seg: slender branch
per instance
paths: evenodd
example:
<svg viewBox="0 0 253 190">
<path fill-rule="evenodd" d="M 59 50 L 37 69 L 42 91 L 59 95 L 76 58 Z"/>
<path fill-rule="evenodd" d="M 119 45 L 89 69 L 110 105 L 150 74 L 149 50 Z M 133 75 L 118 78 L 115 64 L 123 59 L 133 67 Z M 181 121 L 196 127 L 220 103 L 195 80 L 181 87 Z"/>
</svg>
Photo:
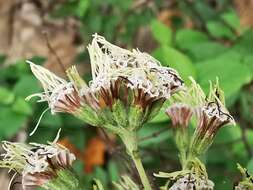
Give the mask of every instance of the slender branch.
<svg viewBox="0 0 253 190">
<path fill-rule="evenodd" d="M 125 130 L 127 131 L 122 131 L 122 134 L 119 135 L 121 138 L 123 142 L 126 147 L 127 153 L 129 154 L 133 161 L 139 174 L 144 190 L 152 190 L 151 186 L 146 173 L 143 166 L 138 150 L 138 146 L 137 133 L 136 131 L 129 131 Z"/>
<path fill-rule="evenodd" d="M 144 168 L 142 162 L 138 153 L 139 152 L 133 152 L 131 156 L 135 164 L 137 170 L 141 179 L 142 183 L 144 187 L 144 190 L 152 190 L 151 186 L 150 185 L 149 181 Z"/>
<path fill-rule="evenodd" d="M 149 135 L 139 139 L 139 142 L 144 141 L 149 139 L 158 137 L 160 134 L 164 132 L 169 130 L 170 129 L 166 127 L 162 129 Z"/>
<path fill-rule="evenodd" d="M 48 35 L 48 32 L 47 31 L 43 31 L 42 34 L 44 35 L 46 42 L 47 46 L 50 51 L 55 57 L 57 61 L 63 72 L 64 74 L 66 70 L 66 69 L 60 58 L 57 54 L 54 49 L 50 43 Z"/>
</svg>

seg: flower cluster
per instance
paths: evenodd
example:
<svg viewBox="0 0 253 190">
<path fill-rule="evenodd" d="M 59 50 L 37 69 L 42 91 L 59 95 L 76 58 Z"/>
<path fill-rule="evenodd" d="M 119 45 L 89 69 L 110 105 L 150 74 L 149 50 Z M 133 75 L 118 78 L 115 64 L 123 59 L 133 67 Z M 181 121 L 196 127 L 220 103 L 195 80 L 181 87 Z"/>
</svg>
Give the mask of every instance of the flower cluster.
<svg viewBox="0 0 253 190">
<path fill-rule="evenodd" d="M 29 99 L 35 96 L 40 97 L 39 102 L 48 102 L 50 108 L 52 113 L 61 112 L 69 113 L 91 125 L 102 127 L 118 135 L 122 140 L 126 147 L 128 153 L 134 161 L 138 171 L 143 171 L 140 176 L 145 190 L 152 190 L 142 165 L 138 153 L 137 131 L 145 123 L 153 118 L 159 111 L 165 100 L 170 98 L 173 94 L 181 90 L 184 84 L 177 71 L 171 68 L 162 66 L 159 62 L 149 55 L 138 50 L 139 49 L 130 51 L 116 46 L 106 41 L 104 37 L 95 34 L 92 43 L 88 46 L 92 75 L 92 80 L 87 84 L 79 75 L 75 67 L 69 68 L 66 72 L 69 82 L 59 77 L 42 67 L 29 62 L 32 72 L 42 84 L 44 92 L 31 95 L 26 99 Z"/>
<path fill-rule="evenodd" d="M 176 70 L 163 66 L 155 59 L 146 53 L 141 52 L 137 49 L 130 51 L 116 46 L 106 41 L 104 37 L 95 34 L 92 43 L 88 46 L 92 75 L 92 79 L 88 84 L 83 80 L 74 66 L 66 70 L 67 80 L 57 76 L 45 68 L 28 61 L 32 72 L 41 83 L 44 91 L 40 93 L 33 94 L 26 98 L 39 97 L 38 102 L 47 102 L 49 107 L 42 115 L 50 108 L 52 114 L 60 112 L 69 113 L 93 126 L 102 127 L 118 135 L 124 143 L 127 152 L 133 160 L 143 186 L 144 190 L 153 190 L 143 167 L 138 150 L 137 130 L 157 115 L 166 100 L 170 100 L 171 104 L 166 111 L 167 115 L 171 118 L 175 141 L 178 148 L 182 170 L 170 173 L 160 172 L 154 176 L 169 179 L 163 189 L 178 190 L 210 190 L 214 189 L 214 183 L 208 179 L 208 175 L 205 166 L 201 161 L 200 156 L 204 154 L 211 145 L 218 130 L 225 125 L 235 123 L 233 118 L 225 107 L 224 95 L 218 83 L 210 83 L 210 91 L 207 96 L 196 82 L 191 78 L 192 85 L 186 89 L 182 80 Z M 37 186 L 50 190 L 83 190 L 76 176 L 72 171 L 71 167 L 75 157 L 69 150 L 57 143 L 59 137 L 59 133 L 54 141 L 46 145 L 34 143 L 27 144 L 21 143 L 3 142 L 4 153 L 0 162 L 0 167 L 9 169 L 15 172 L 14 179 L 17 173 L 22 176 L 22 184 L 24 189 Z M 114 184 L 117 190 L 140 190 L 139 186 L 128 176 L 123 176 L 119 182 Z M 248 175 L 247 171 L 240 168 L 244 176 L 243 181 L 236 186 L 235 190 L 252 189 L 252 177 Z M 100 181 L 95 179 L 92 185 L 94 190 L 104 190 Z M 189 127 L 192 123 L 196 124 L 193 134 Z"/>
<path fill-rule="evenodd" d="M 208 189 L 213 189 L 214 185 L 208 178 L 205 166 L 201 163 L 200 158 L 207 150 L 210 147 L 217 132 L 221 127 L 227 124 L 235 124 L 234 120 L 225 107 L 223 91 L 219 87 L 218 81 L 215 83 L 210 83 L 210 90 L 207 97 L 201 88 L 192 77 L 190 79 L 192 83 L 189 87 L 175 95 L 171 100 L 172 103 L 166 111 L 167 115 L 171 118 L 174 133 L 174 137 L 177 147 L 179 150 L 179 156 L 183 170 L 166 175 L 170 178 L 168 182 L 174 181 L 175 182 L 170 188 L 171 190 L 178 189 L 198 189 L 203 190 Z M 193 134 L 189 128 L 191 121 L 194 125 L 196 123 Z"/>
<path fill-rule="evenodd" d="M 227 124 L 235 124 L 234 118 L 230 115 L 225 106 L 224 103 L 223 91 L 219 87 L 218 81 L 214 84 L 210 83 L 210 91 L 207 97 L 200 86 L 191 78 L 192 83 L 191 86 L 184 91 L 180 92 L 174 97 L 173 104 L 168 108 L 166 112 L 172 121 L 172 125 L 176 127 L 176 130 L 180 130 L 181 127 L 186 128 L 190 123 L 192 116 L 195 116 L 195 119 L 197 119 L 197 126 L 194 133 L 192 137 L 192 148 L 195 148 L 197 155 L 202 155 L 211 144 L 214 137 L 219 129 Z"/>
<path fill-rule="evenodd" d="M 33 143 L 28 144 L 18 143 L 9 142 L 5 141 L 2 146 L 5 151 L 2 155 L 3 159 L 0 163 L 0 167 L 4 168 L 8 168 L 14 171 L 22 176 L 22 184 L 24 189 L 33 186 L 38 186 L 42 187 L 46 189 L 50 189 L 51 185 L 51 181 L 56 180 L 61 172 L 61 175 L 70 169 L 73 161 L 75 160 L 75 156 L 71 153 L 64 147 L 56 143 L 57 137 L 54 142 L 48 144 L 48 145 Z"/>
<path fill-rule="evenodd" d="M 92 73 L 92 80 L 87 84 L 83 81 L 74 66 L 66 71 L 70 82 L 60 78 L 41 66 L 30 63 L 31 69 L 34 74 L 40 81 L 44 89 L 44 92 L 29 96 L 28 99 L 34 96 L 40 97 L 40 101 L 47 101 L 52 113 L 59 112 L 65 112 L 70 113 L 87 122 L 92 125 L 105 127 L 114 131 L 118 131 L 117 127 L 129 128 L 132 130 L 139 128 L 144 123 L 154 117 L 162 106 L 163 102 L 176 92 L 183 86 L 183 82 L 176 71 L 171 68 L 161 66 L 159 62 L 149 55 L 138 50 L 129 51 L 118 47 L 106 41 L 102 36 L 94 35 L 94 39 L 88 47 L 90 57 Z"/>
</svg>

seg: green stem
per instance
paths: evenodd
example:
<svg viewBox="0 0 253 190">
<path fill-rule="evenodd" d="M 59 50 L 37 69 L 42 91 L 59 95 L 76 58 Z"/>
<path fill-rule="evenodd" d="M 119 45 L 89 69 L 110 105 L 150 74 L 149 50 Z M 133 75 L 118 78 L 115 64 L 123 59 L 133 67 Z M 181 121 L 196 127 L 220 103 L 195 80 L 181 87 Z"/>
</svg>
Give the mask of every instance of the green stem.
<svg viewBox="0 0 253 190">
<path fill-rule="evenodd" d="M 185 169 L 187 162 L 187 157 L 188 145 L 189 147 L 188 143 L 189 139 L 188 137 L 188 133 L 187 130 L 183 127 L 182 126 L 178 126 L 177 129 L 178 130 L 174 130 L 175 142 L 177 147 L 179 151 L 179 157 L 183 171 Z"/>
<path fill-rule="evenodd" d="M 131 156 L 135 164 L 136 168 L 138 172 L 142 183 L 144 187 L 144 190 L 152 190 L 152 189 L 147 176 L 145 171 L 140 157 L 138 153 L 139 152 L 134 152 Z"/>
<path fill-rule="evenodd" d="M 183 170 L 186 169 L 187 161 L 187 154 L 185 150 L 179 150 L 180 158 L 181 165 Z"/>
<path fill-rule="evenodd" d="M 127 131 L 127 130 L 123 132 L 120 136 L 126 147 L 128 153 L 132 159 L 135 165 L 139 175 L 144 188 L 144 190 L 152 190 L 151 186 L 145 171 L 138 151 L 138 146 L 137 135 L 136 131 Z"/>
</svg>

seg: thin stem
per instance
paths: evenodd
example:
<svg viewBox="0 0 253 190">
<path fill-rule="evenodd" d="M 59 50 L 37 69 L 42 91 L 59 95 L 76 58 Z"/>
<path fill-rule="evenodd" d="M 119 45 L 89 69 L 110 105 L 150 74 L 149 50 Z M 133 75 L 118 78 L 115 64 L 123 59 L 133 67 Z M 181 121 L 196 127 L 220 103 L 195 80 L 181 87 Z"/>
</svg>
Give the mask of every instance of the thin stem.
<svg viewBox="0 0 253 190">
<path fill-rule="evenodd" d="M 122 132 L 120 136 L 122 140 L 126 147 L 127 152 L 130 156 L 134 162 L 135 165 L 141 180 L 144 190 L 152 190 L 152 189 L 145 171 L 140 157 L 139 155 L 138 148 L 137 132 L 136 131 L 132 131 L 124 130 L 126 131 Z"/>
<path fill-rule="evenodd" d="M 152 189 L 147 176 L 145 171 L 140 157 L 138 153 L 139 152 L 133 152 L 133 155 L 132 153 L 131 157 L 133 160 L 135 165 L 140 177 L 142 183 L 144 187 L 144 190 L 152 190 Z"/>
<path fill-rule="evenodd" d="M 177 127 L 177 130 L 174 131 L 175 141 L 177 147 L 179 151 L 179 156 L 182 168 L 183 169 L 185 169 L 185 166 L 187 161 L 187 157 L 188 145 L 189 147 L 188 142 L 188 133 L 186 129 L 187 128 L 185 128 L 181 126 Z"/>
<path fill-rule="evenodd" d="M 180 158 L 181 165 L 183 170 L 186 169 L 187 158 L 187 154 L 185 150 L 179 150 Z"/>
<path fill-rule="evenodd" d="M 60 67 L 64 74 L 66 70 L 66 69 L 63 63 L 58 55 L 50 43 L 47 31 L 43 31 L 44 36 L 46 41 L 46 43 L 48 47 L 48 48 L 50 51 L 55 57 Z"/>
</svg>

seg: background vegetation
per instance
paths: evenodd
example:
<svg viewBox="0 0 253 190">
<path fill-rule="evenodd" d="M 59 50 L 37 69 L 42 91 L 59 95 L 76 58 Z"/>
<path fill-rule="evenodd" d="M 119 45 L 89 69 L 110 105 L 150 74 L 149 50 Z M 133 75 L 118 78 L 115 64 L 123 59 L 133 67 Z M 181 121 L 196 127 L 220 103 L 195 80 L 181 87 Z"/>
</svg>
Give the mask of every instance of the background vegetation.
<svg viewBox="0 0 253 190">
<path fill-rule="evenodd" d="M 40 0 L 18 1 L 0 1 L 0 32 L 1 36 L 0 49 L 0 140 L 34 141 L 43 143 L 54 138 L 58 129 L 62 128 L 61 143 L 70 148 L 78 158 L 75 167 L 86 186 L 90 186 L 93 177 L 99 178 L 109 190 L 112 186 L 111 182 L 119 179 L 120 174 L 127 173 L 138 181 L 137 173 L 125 154 L 121 145 L 112 134 L 107 135 L 101 130 L 87 125 L 65 114 L 51 115 L 48 111 L 42 119 L 38 131 L 32 136 L 25 135 L 30 132 L 36 124 L 41 113 L 48 105 L 28 102 L 23 99 L 27 96 L 41 90 L 39 84 L 33 76 L 24 60 L 28 59 L 38 64 L 43 64 L 63 77 L 64 75 L 54 54 L 55 51 L 67 69 L 72 64 L 76 64 L 86 80 L 90 80 L 89 69 L 89 60 L 86 46 L 91 40 L 92 34 L 98 33 L 106 37 L 109 41 L 126 48 L 138 48 L 151 54 L 159 60 L 164 65 L 177 69 L 187 84 L 188 76 L 192 76 L 200 83 L 204 90 L 208 90 L 209 80 L 215 80 L 218 76 L 221 86 L 225 92 L 227 104 L 237 122 L 237 126 L 228 126 L 220 130 L 213 145 L 205 158 L 210 179 L 216 183 L 216 189 L 232 189 L 232 184 L 239 180 L 240 175 L 236 167 L 237 162 L 245 166 L 253 173 L 253 53 L 253 32 L 250 12 L 253 7 L 253 1 L 211 0 L 117 0 L 66 0 L 44 1 Z M 151 177 L 153 172 L 164 171 L 173 171 L 179 169 L 179 163 L 176 148 L 171 137 L 170 122 L 163 109 L 156 118 L 139 132 L 141 152 L 148 172 Z M 164 183 L 158 179 L 154 179 L 157 184 Z"/>
</svg>

